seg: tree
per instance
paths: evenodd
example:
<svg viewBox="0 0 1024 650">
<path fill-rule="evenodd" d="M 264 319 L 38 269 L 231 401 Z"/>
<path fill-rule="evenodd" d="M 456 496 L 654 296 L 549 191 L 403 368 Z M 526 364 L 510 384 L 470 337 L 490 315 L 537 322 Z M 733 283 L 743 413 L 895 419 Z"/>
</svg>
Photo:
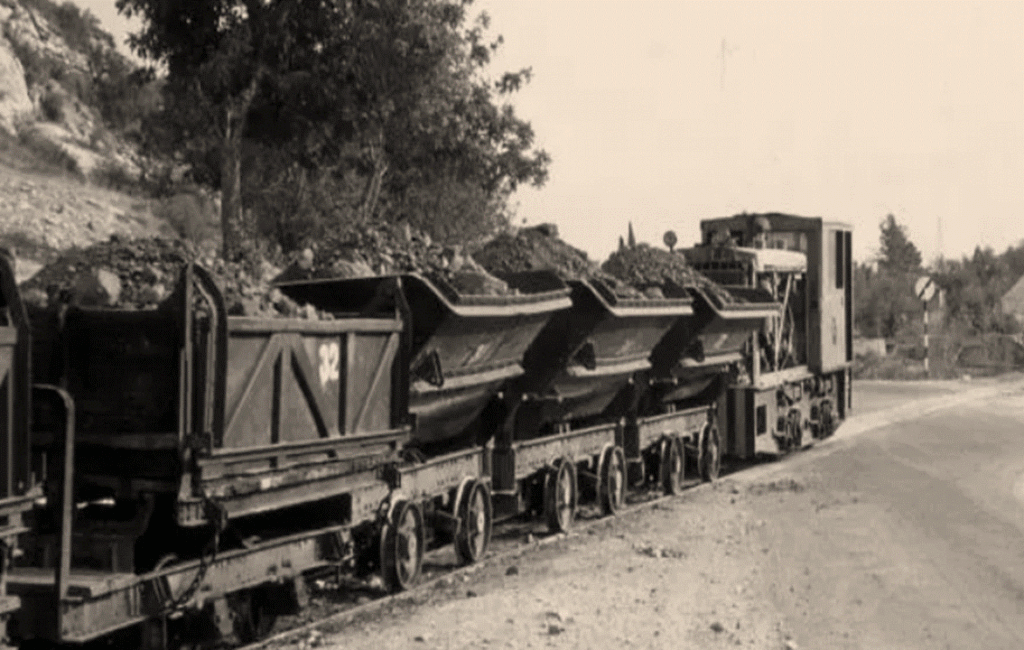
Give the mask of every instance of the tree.
<svg viewBox="0 0 1024 650">
<path fill-rule="evenodd" d="M 897 223 L 894 215 L 890 214 L 880 224 L 880 248 L 878 262 L 880 271 L 893 271 L 907 273 L 919 270 L 921 266 L 921 255 L 917 248 L 909 239 L 903 226 Z"/>
<path fill-rule="evenodd" d="M 872 272 L 869 266 L 858 265 L 856 271 L 857 301 L 855 319 L 857 327 L 866 335 L 893 338 L 898 336 L 908 323 L 917 321 L 922 307 L 913 293 L 914 282 L 920 272 L 921 258 L 919 251 L 907 237 L 904 227 L 898 223 L 893 215 L 889 214 L 880 224 L 880 247 L 877 272 Z"/>
<path fill-rule="evenodd" d="M 945 263 L 935 274 L 938 283 L 946 293 L 947 318 L 967 326 L 970 331 L 976 334 L 995 332 L 1010 333 L 1019 328 L 1001 311 L 1001 299 L 1020 277 L 1013 266 L 1020 261 L 1017 252 L 1012 248 L 1002 255 L 996 255 L 991 248 L 976 247 L 971 257 Z"/>
<path fill-rule="evenodd" d="M 221 188 L 225 256 L 233 259 L 244 253 L 257 219 L 243 218 L 244 187 L 257 194 L 273 186 L 277 202 L 302 198 L 282 196 L 280 179 L 302 177 L 306 187 L 319 187 L 355 219 L 374 217 L 381 205 L 395 211 L 421 202 L 403 196 L 413 188 L 435 187 L 440 192 L 453 182 L 484 190 L 488 197 L 502 199 L 521 182 L 544 183 L 548 154 L 532 151 L 533 131 L 508 108 L 495 106 L 495 93 L 512 92 L 528 79 L 529 70 L 507 74 L 494 85 L 483 81 L 480 71 L 499 42 L 486 46 L 482 41 L 486 18 L 467 30 L 463 27 L 469 0 L 117 0 L 120 11 L 143 18 L 144 28 L 131 39 L 136 52 L 165 64 L 167 71 L 167 113 L 162 140 L 166 146 L 182 153 L 198 179 Z M 245 147 L 271 148 L 275 155 L 261 167 L 261 176 L 273 182 L 261 185 L 242 182 Z M 467 201 L 481 203 L 475 191 L 466 191 Z"/>
<path fill-rule="evenodd" d="M 886 272 L 881 271 L 873 272 L 870 266 L 859 264 L 855 268 L 855 285 L 857 289 L 857 299 L 855 305 L 855 323 L 859 331 L 867 336 L 890 338 L 897 337 L 906 324 L 919 318 L 921 307 L 920 303 L 913 294 L 914 275 L 906 273 Z"/>
</svg>

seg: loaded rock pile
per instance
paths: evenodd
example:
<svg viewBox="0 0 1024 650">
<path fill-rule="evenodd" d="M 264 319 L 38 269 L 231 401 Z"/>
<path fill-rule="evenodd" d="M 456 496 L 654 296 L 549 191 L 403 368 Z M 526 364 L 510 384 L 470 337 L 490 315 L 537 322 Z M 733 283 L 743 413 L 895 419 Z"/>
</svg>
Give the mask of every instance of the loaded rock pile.
<svg viewBox="0 0 1024 650">
<path fill-rule="evenodd" d="M 736 302 L 732 295 L 687 265 L 680 255 L 643 245 L 616 251 L 602 267 L 588 259 L 587 254 L 559 239 L 556 226 L 547 224 L 498 235 L 470 257 L 457 248 L 443 246 L 404 225 L 381 224 L 331 236 L 296 255 L 284 273 L 265 261 L 260 267 L 225 262 L 213 252 L 200 250 L 185 241 L 158 238 L 130 239 L 113 236 L 109 241 L 66 252 L 20 286 L 28 304 L 41 309 L 62 304 L 130 309 L 156 308 L 171 295 L 187 262 L 196 262 L 211 273 L 224 298 L 229 314 L 264 317 L 330 318 L 308 305 L 300 306 L 273 286 L 276 281 L 324 278 L 350 278 L 416 272 L 434 280 L 442 279 L 463 295 L 510 295 L 516 292 L 494 275 L 550 269 L 565 280 L 599 281 L 621 299 L 663 298 L 667 279 L 682 287 L 699 287 L 722 303 Z"/>
<path fill-rule="evenodd" d="M 617 296 L 625 298 L 643 297 L 634 287 L 601 270 L 598 264 L 590 260 L 585 252 L 575 248 L 559 239 L 557 227 L 552 224 L 543 224 L 538 226 L 520 229 L 513 233 L 503 233 L 490 241 L 474 254 L 473 258 L 488 271 L 497 275 L 527 271 L 552 270 L 564 280 L 597 280 L 608 286 Z"/>
<path fill-rule="evenodd" d="M 278 270 L 267 264 L 260 269 L 250 269 L 243 265 L 226 262 L 210 253 L 203 254 L 185 241 L 159 238 L 126 239 L 115 236 L 108 241 L 80 249 L 72 248 L 21 285 L 22 298 L 31 306 L 40 309 L 65 304 L 131 309 L 155 308 L 171 294 L 179 280 L 181 271 L 188 262 L 196 261 L 211 273 L 224 298 L 229 314 L 268 317 L 300 317 L 314 319 L 324 317 L 308 305 L 301 307 L 270 284 Z"/>
<path fill-rule="evenodd" d="M 398 225 L 379 223 L 341 234 L 335 234 L 298 254 L 279 280 L 294 280 L 324 278 L 350 278 L 410 273 L 418 273 L 432 279 L 441 278 L 460 293 L 479 295 L 508 295 L 516 292 L 460 250 L 433 242 L 429 235 L 416 231 L 405 224 Z"/>
<path fill-rule="evenodd" d="M 680 254 L 652 247 L 646 244 L 640 244 L 631 248 L 623 248 L 613 253 L 601 267 L 604 271 L 635 287 L 662 287 L 668 280 L 681 287 L 697 287 L 723 304 L 729 304 L 737 302 L 731 293 L 690 266 Z"/>
</svg>

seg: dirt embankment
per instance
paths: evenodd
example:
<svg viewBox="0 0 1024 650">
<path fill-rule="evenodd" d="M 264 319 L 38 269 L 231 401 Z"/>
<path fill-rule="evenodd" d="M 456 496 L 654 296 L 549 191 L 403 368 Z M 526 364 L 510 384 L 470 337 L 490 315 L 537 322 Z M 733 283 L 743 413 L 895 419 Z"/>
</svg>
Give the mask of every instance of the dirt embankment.
<svg viewBox="0 0 1024 650">
<path fill-rule="evenodd" d="M 25 173 L 0 165 L 0 245 L 12 251 L 17 259 L 19 281 L 28 277 L 44 264 L 53 260 L 59 252 L 73 246 L 82 247 L 109 240 L 112 235 L 128 237 L 174 236 L 169 227 L 151 213 L 149 201 L 88 185 L 72 178 Z"/>
</svg>

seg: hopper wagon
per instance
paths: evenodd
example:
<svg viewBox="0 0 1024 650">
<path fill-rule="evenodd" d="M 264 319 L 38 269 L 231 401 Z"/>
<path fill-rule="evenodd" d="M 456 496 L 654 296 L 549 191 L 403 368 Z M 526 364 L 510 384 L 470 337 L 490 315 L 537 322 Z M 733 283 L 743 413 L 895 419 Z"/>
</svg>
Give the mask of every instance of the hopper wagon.
<svg viewBox="0 0 1024 650">
<path fill-rule="evenodd" d="M 725 396 L 728 385 L 745 375 L 752 337 L 771 319 L 778 316 L 780 308 L 771 295 L 756 288 L 736 287 L 725 288 L 706 281 L 686 288 L 693 298 L 693 317 L 679 319 L 653 350 L 646 392 L 640 398 L 635 421 L 639 449 L 643 451 L 648 466 L 657 468 L 659 481 L 671 492 L 678 490 L 688 460 L 695 466 L 701 479 L 714 480 L 720 472 L 723 444 L 718 426 L 720 415 L 716 406 Z"/>
<path fill-rule="evenodd" d="M 578 504 L 585 495 L 597 500 L 605 513 L 614 513 L 624 503 L 627 480 L 627 449 L 636 446 L 624 439 L 628 401 L 621 396 L 637 377 L 650 368 L 650 352 L 678 319 L 692 316 L 691 298 L 684 292 L 666 299 L 626 299 L 615 295 L 605 284 L 596 280 L 570 280 L 572 307 L 553 316 L 524 355 L 525 372 L 509 389 L 510 415 L 495 440 L 493 455 L 493 481 L 497 508 L 507 514 L 530 509 L 543 513 L 551 530 L 567 530 L 572 524 Z"/>
<path fill-rule="evenodd" d="M 349 312 L 364 314 L 398 311 L 408 322 L 410 345 L 408 365 L 408 409 L 414 421 L 412 446 L 431 456 L 441 450 L 485 442 L 501 418 L 500 404 L 503 387 L 523 374 L 523 354 L 553 315 L 571 306 L 568 287 L 553 273 L 543 271 L 512 274 L 503 278 L 514 293 L 503 295 L 460 294 L 440 277 L 428 278 L 420 274 L 280 283 L 279 287 L 293 299 L 334 313 Z"/>
</svg>

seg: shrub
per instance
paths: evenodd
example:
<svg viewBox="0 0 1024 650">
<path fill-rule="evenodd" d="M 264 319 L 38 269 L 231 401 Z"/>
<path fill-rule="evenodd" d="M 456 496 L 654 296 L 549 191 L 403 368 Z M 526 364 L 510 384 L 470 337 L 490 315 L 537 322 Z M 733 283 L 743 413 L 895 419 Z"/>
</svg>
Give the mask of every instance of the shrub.
<svg viewBox="0 0 1024 650">
<path fill-rule="evenodd" d="M 219 221 L 215 209 L 214 202 L 198 191 L 180 193 L 158 201 L 153 213 L 159 218 L 167 222 L 181 238 L 198 243 L 199 242 L 217 238 L 219 234 Z"/>
<path fill-rule="evenodd" d="M 81 180 L 86 180 L 76 160 L 63 148 L 58 144 L 42 136 L 30 129 L 19 131 L 19 142 L 32 157 L 36 163 L 28 165 L 37 171 L 52 172 L 62 172 L 69 173 Z"/>
<path fill-rule="evenodd" d="M 113 161 L 105 160 L 92 170 L 89 179 L 93 184 L 110 189 L 123 192 L 137 192 L 141 189 L 138 180 L 121 165 Z"/>
<path fill-rule="evenodd" d="M 65 117 L 64 98 L 61 94 L 51 91 L 47 91 L 40 99 L 40 107 L 44 117 L 47 121 L 56 122 L 62 122 Z"/>
<path fill-rule="evenodd" d="M 61 65 L 56 61 L 46 56 L 42 53 L 25 46 L 15 40 L 9 40 L 10 45 L 21 64 L 24 71 L 26 84 L 31 88 L 45 84 L 47 80 L 54 79 L 59 80 L 63 72 Z"/>
</svg>

